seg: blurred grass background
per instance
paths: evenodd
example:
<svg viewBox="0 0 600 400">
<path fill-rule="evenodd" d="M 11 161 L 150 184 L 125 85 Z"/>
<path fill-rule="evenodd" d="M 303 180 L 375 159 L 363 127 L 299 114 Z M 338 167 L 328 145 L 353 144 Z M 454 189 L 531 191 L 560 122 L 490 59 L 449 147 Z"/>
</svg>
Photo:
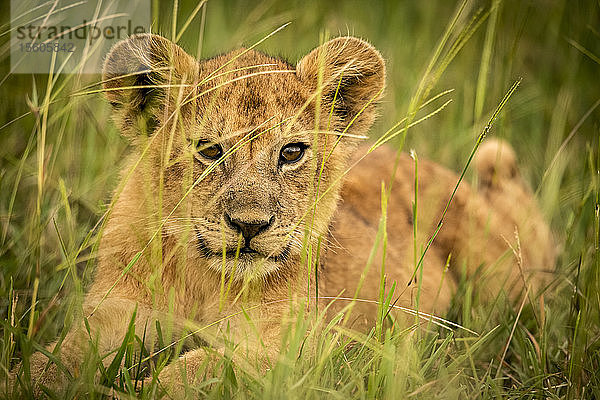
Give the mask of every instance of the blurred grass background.
<svg viewBox="0 0 600 400">
<path fill-rule="evenodd" d="M 489 116 L 513 81 L 523 79 L 491 133 L 506 139 L 515 146 L 525 178 L 531 184 L 556 235 L 560 250 L 556 278 L 536 307 L 525 308 L 517 320 L 516 311 L 507 304 L 495 304 L 487 308 L 458 299 L 448 318 L 489 336 L 486 341 L 457 338 L 447 343 L 433 336 L 403 347 L 386 340 L 379 351 L 381 364 L 364 359 L 355 372 L 356 387 L 350 388 L 338 383 L 346 377 L 336 357 L 322 377 L 332 385 L 310 394 L 314 397 L 389 397 L 393 394 L 421 398 L 600 398 L 600 259 L 598 247 L 600 143 L 600 1 L 539 0 L 470 1 L 459 23 L 463 26 L 475 17 L 481 23 L 438 81 L 433 93 L 452 88 L 452 103 L 439 114 L 409 130 L 404 149 L 414 148 L 420 157 L 433 159 L 457 171 L 463 166 Z M 28 350 L 25 338 L 14 345 L 9 325 L 20 325 L 22 334 L 38 344 L 50 342 L 68 325 L 94 268 L 95 225 L 105 211 L 118 177 L 118 165 L 128 147 L 111 122 L 108 103 L 100 95 L 70 96 L 81 87 L 99 80 L 99 76 L 63 75 L 48 90 L 48 75 L 9 75 L 9 3 L 0 4 L 0 314 L 5 321 L 1 329 L 2 369 Z M 449 1 L 222 1 L 208 1 L 178 42 L 188 53 L 208 57 L 253 43 L 288 21 L 293 22 L 258 48 L 294 63 L 318 44 L 322 35 L 353 35 L 369 40 L 387 59 L 388 87 L 372 137 L 377 137 L 406 115 L 412 97 L 438 42 L 458 5 Z M 273 387 L 260 382 L 240 383 L 238 389 L 275 398 L 291 386 L 294 378 L 309 366 L 301 365 L 297 371 L 277 377 L 283 380 Z M 158 21 L 154 31 L 171 37 L 174 2 L 156 2 Z M 198 3 L 192 1 L 176 2 L 178 31 Z M 385 369 L 386 352 L 394 353 L 390 376 L 406 375 L 396 383 L 368 371 Z M 503 365 L 497 365 L 510 337 L 510 344 Z M 46 113 L 44 106 L 47 93 L 54 98 Z M 379 390 L 361 392 L 360 383 Z M 353 358 L 353 349 L 342 358 Z"/>
</svg>

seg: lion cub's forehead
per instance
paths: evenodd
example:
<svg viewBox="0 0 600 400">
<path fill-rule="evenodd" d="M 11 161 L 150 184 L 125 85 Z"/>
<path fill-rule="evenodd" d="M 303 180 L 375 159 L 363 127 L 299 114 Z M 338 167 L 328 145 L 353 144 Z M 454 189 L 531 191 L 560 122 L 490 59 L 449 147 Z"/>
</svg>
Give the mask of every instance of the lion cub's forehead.
<svg viewBox="0 0 600 400">
<path fill-rule="evenodd" d="M 282 60 L 255 51 L 242 49 L 208 60 L 200 61 L 200 89 L 204 94 L 200 97 L 197 116 L 202 129 L 221 136 L 243 135 L 253 130 L 268 131 L 263 134 L 270 137 L 297 129 L 305 123 L 313 111 L 306 103 L 311 91 L 297 79 L 294 67 Z"/>
</svg>

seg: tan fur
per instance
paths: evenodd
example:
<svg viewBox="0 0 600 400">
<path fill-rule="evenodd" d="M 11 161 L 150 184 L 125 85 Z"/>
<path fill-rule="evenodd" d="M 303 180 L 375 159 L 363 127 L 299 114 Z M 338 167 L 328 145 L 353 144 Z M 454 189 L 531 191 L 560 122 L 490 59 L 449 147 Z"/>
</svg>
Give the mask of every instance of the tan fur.
<svg viewBox="0 0 600 400">
<path fill-rule="evenodd" d="M 123 167 L 123 183 L 118 189 L 103 233 L 96 276 L 85 301 L 84 310 L 101 354 L 106 354 L 120 344 L 133 310 L 137 308 L 136 329 L 139 335 L 147 327 L 151 343 L 156 320 L 173 333 L 174 340 L 196 329 L 196 337 L 220 352 L 224 330 L 243 346 L 239 352 L 273 363 L 279 351 L 281 321 L 290 309 L 315 296 L 314 272 L 309 272 L 307 248 L 311 248 L 311 263 L 319 259 L 319 293 L 325 305 L 331 296 L 353 297 L 371 252 L 381 214 L 381 181 L 389 183 L 396 153 L 384 146 L 366 158 L 342 180 L 345 169 L 366 151 L 356 136 L 364 135 L 375 118 L 375 106 L 385 86 L 385 65 L 379 53 L 366 42 L 350 37 L 333 39 L 304 57 L 295 68 L 287 63 L 252 50 L 240 50 L 199 62 L 160 36 L 139 35 L 117 44 L 107 57 L 104 70 L 104 86 L 120 130 L 134 142 L 134 150 Z M 416 293 L 420 286 L 420 310 L 443 313 L 450 302 L 463 266 L 487 295 L 509 286 L 514 297 L 527 280 L 537 288 L 544 280 L 536 271 L 553 267 L 552 239 L 531 194 L 518 179 L 510 146 L 493 142 L 482 148 L 477 163 L 483 187 L 478 192 L 463 182 L 414 283 L 413 224 L 414 170 L 412 158 L 401 154 L 387 213 L 386 291 L 396 280 L 398 305 L 416 307 Z M 433 233 L 458 176 L 431 162 L 419 161 L 418 237 L 420 250 Z M 202 348 L 192 348 L 160 373 L 163 385 L 181 387 L 183 367 L 191 383 L 211 356 Z M 67 335 L 60 357 L 75 376 L 89 342 L 82 324 Z M 374 258 L 358 297 L 377 301 L 382 258 L 381 250 Z M 207 175 L 212 163 L 196 151 L 197 139 L 219 143 L 225 151 L 236 149 Z M 248 241 L 255 254 L 235 256 L 238 242 L 245 242 L 230 222 L 269 225 Z M 56 367 L 42 373 L 46 358 L 38 354 L 33 358 L 32 373 L 43 384 L 59 389 L 64 381 Z M 279 153 L 284 145 L 301 142 L 309 146 L 296 164 L 280 164 Z M 361 323 L 373 324 L 374 306 L 359 302 L 351 318 Z M 507 243 L 515 244 L 514 228 L 518 228 L 523 262 L 517 263 Z M 339 310 L 349 304 L 338 300 L 331 310 Z M 242 307 L 253 319 L 250 325 L 240 313 Z M 450 269 L 443 279 L 444 267 L 451 253 Z M 480 264 L 485 267 L 477 280 L 476 272 Z M 123 273 L 139 253 L 139 260 Z"/>
</svg>

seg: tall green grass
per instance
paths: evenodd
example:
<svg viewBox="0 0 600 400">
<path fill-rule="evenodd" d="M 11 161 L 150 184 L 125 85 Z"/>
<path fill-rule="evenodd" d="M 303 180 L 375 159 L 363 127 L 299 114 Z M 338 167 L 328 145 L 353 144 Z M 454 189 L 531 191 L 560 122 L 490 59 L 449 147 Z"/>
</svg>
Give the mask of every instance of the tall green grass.
<svg viewBox="0 0 600 400">
<path fill-rule="evenodd" d="M 260 44 L 259 49 L 295 61 L 319 43 L 321 32 L 359 35 L 371 41 L 387 59 L 388 87 L 377 124 L 371 131 L 373 142 L 414 149 L 420 158 L 430 158 L 461 171 L 510 85 L 520 79 L 522 83 L 494 120 L 492 133 L 513 143 L 523 172 L 534 189 L 560 246 L 555 277 L 538 300 L 512 305 L 502 298 L 489 305 L 479 304 L 468 281 L 462 281 L 449 313 L 443 317 L 471 330 L 425 325 L 420 328 L 384 324 L 388 316 L 381 305 L 378 327 L 366 336 L 318 319 L 311 322 L 322 327 L 318 330 L 299 312 L 284 335 L 285 351 L 265 375 L 255 373 L 251 365 L 234 365 L 230 357 L 222 357 L 220 373 L 199 389 L 209 398 L 457 398 L 600 398 L 600 134 L 599 35 L 600 2 L 574 3 L 564 0 L 530 3 L 516 1 L 412 3 L 346 1 L 333 4 L 314 0 L 291 2 L 274 0 L 252 4 L 242 1 L 210 2 L 156 2 L 157 31 L 178 40 L 189 53 L 205 57 L 256 42 L 288 21 L 293 23 Z M 119 163 L 128 145 L 109 121 L 111 110 L 99 94 L 73 96 L 101 78 L 94 76 L 70 75 L 9 75 L 7 11 L 3 13 L 0 35 L 0 223 L 0 311 L 4 319 L 0 331 L 0 377 L 45 344 L 64 336 L 78 314 L 85 289 L 93 275 L 99 230 L 110 203 L 110 194 L 117 185 Z M 66 395 L 102 398 L 113 390 L 134 396 L 142 375 L 138 361 L 150 357 L 133 346 L 146 336 L 132 327 L 106 369 L 94 348 Z M 160 386 L 146 386 L 139 396 L 152 399 L 160 394 Z M 377 243 L 385 247 L 385 200 Z M 165 364 L 177 348 L 151 359 L 155 366 Z M 415 274 L 425 244 L 415 244 Z M 301 351 L 305 340 L 314 342 L 317 352 Z M 389 305 L 392 299 L 382 292 L 381 303 Z M 384 201 L 389 177 L 382 177 Z M 3 391 L 0 397 L 16 398 L 16 394 Z M 464 179 L 475 181 L 468 169 Z"/>
</svg>

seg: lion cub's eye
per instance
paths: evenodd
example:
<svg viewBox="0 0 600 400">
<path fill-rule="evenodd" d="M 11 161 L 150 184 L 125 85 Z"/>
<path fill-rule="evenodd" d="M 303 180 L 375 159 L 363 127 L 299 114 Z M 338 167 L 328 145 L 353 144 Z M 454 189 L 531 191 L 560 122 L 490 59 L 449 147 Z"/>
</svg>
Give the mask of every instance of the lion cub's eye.
<svg viewBox="0 0 600 400">
<path fill-rule="evenodd" d="M 298 161 L 304 156 L 305 150 L 308 146 L 302 143 L 292 143 L 285 146 L 281 149 L 279 160 L 280 164 L 289 164 L 294 163 Z"/>
<path fill-rule="evenodd" d="M 206 158 L 211 160 L 215 160 L 222 156 L 223 152 L 221 146 L 208 141 L 197 141 L 196 148 L 199 154 Z"/>
</svg>

